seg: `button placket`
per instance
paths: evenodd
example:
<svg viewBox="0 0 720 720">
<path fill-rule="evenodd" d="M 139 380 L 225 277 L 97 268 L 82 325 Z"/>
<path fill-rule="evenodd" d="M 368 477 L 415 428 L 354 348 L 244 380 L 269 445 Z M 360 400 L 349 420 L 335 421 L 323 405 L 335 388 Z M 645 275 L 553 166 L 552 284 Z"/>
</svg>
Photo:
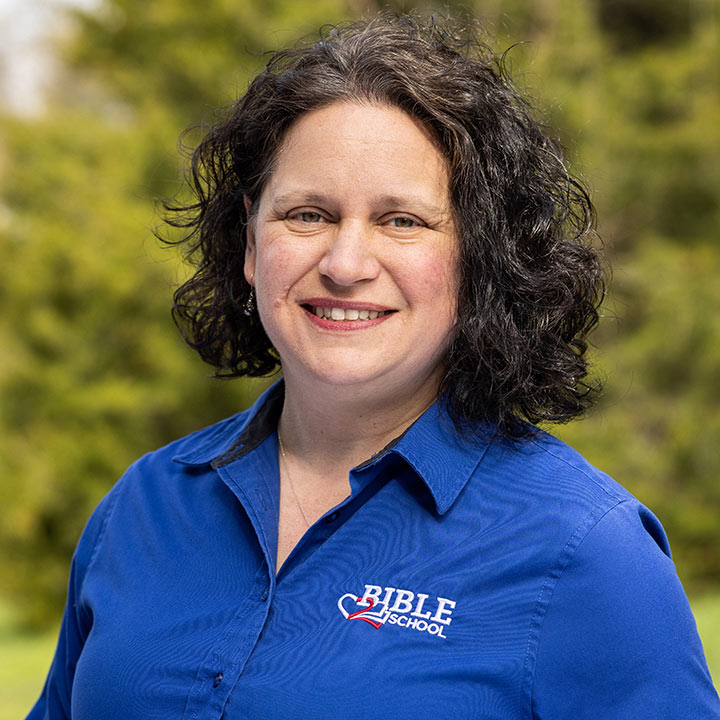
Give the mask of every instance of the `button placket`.
<svg viewBox="0 0 720 720">
<path fill-rule="evenodd" d="M 255 589 L 248 596 L 212 650 L 205 666 L 204 680 L 200 680 L 199 675 L 190 693 L 183 718 L 198 720 L 213 717 L 219 717 L 229 694 L 240 676 L 268 618 L 269 604 L 257 602 L 263 593 L 259 592 L 258 584 L 269 594 L 270 587 L 267 568 L 264 564 L 258 571 Z M 210 715 L 215 711 L 218 715 Z"/>
</svg>

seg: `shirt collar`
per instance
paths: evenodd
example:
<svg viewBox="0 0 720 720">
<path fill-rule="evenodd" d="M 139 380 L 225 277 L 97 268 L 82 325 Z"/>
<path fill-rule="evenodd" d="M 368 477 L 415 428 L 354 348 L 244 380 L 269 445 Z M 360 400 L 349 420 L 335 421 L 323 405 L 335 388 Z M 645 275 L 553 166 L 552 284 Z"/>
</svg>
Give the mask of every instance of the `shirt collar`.
<svg viewBox="0 0 720 720">
<path fill-rule="evenodd" d="M 442 515 L 450 508 L 482 460 L 493 438 L 492 426 L 465 424 L 459 428 L 454 425 L 448 413 L 446 404 L 442 398 L 435 402 L 400 436 L 394 440 L 376 456 L 359 467 L 370 465 L 387 453 L 392 453 L 403 458 L 427 487 L 433 498 L 438 514 Z"/>
<path fill-rule="evenodd" d="M 373 465 L 389 454 L 399 456 L 409 465 L 430 491 L 438 513 L 442 515 L 450 508 L 483 458 L 493 438 L 492 427 L 468 425 L 457 429 L 449 417 L 446 404 L 442 398 L 430 406 L 407 430 L 370 459 L 355 468 L 360 470 Z M 276 430 L 284 396 L 284 383 L 281 379 L 263 393 L 250 409 L 200 433 L 206 435 L 199 444 L 197 434 L 189 438 L 195 438 L 195 448 L 174 455 L 173 460 L 186 465 L 211 465 L 215 467 L 226 465 L 251 451 Z"/>
<path fill-rule="evenodd" d="M 227 463 L 249 452 L 258 445 L 277 428 L 277 423 L 282 407 L 284 392 L 284 384 L 281 379 L 260 395 L 251 408 L 213 426 L 192 435 L 186 439 L 191 442 L 191 449 L 179 452 L 173 457 L 173 461 L 190 466 L 200 466 L 210 464 L 216 467 Z"/>
</svg>

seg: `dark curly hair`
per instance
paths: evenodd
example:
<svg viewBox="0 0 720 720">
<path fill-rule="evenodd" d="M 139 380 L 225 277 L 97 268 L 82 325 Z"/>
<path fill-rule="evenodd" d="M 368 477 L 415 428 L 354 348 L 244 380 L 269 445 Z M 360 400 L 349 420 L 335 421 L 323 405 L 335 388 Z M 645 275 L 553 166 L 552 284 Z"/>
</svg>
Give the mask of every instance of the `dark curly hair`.
<svg viewBox="0 0 720 720">
<path fill-rule="evenodd" d="M 192 155 L 188 175 L 195 202 L 166 204 L 168 224 L 184 229 L 182 240 L 197 272 L 176 291 L 173 314 L 188 343 L 223 377 L 268 375 L 280 364 L 257 313 L 245 314 L 250 288 L 242 275 L 248 218 L 242 196 L 247 195 L 255 209 L 287 130 L 303 114 L 338 101 L 366 101 L 398 107 L 423 123 L 435 138 L 450 168 L 450 193 L 460 248 L 458 318 L 440 390 L 448 396 L 451 415 L 457 424 L 470 419 L 490 422 L 504 436 L 517 439 L 532 434 L 534 422 L 564 422 L 583 413 L 600 387 L 587 380 L 586 335 L 596 324 L 604 287 L 601 260 L 589 241 L 594 235 L 594 211 L 585 188 L 567 172 L 560 149 L 535 118 L 532 107 L 511 83 L 503 60 L 477 39 L 471 29 L 434 18 L 383 13 L 370 20 L 322 29 L 315 43 L 276 52 L 224 118 L 210 129 Z"/>
</svg>

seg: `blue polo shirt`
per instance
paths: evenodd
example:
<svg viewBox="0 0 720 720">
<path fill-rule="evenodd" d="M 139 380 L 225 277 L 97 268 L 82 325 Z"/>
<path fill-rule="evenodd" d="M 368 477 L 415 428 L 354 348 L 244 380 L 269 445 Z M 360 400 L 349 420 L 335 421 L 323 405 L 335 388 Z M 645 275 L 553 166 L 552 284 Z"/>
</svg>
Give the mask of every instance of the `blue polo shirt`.
<svg viewBox="0 0 720 720">
<path fill-rule="evenodd" d="M 720 702 L 711 682 L 691 612 L 672 563 L 666 537 L 656 518 L 626 491 L 561 442 L 547 435 L 517 447 L 499 440 L 463 441 L 436 403 L 399 438 L 350 473 L 351 495 L 308 529 L 279 572 L 275 572 L 279 489 L 276 427 L 284 389 L 280 382 L 261 397 L 252 409 L 139 459 L 113 488 L 90 519 L 74 555 L 67 606 L 56 655 L 40 700 L 28 717 L 103 720 L 294 718 L 380 720 L 385 718 L 524 719 L 720 718 Z"/>
</svg>

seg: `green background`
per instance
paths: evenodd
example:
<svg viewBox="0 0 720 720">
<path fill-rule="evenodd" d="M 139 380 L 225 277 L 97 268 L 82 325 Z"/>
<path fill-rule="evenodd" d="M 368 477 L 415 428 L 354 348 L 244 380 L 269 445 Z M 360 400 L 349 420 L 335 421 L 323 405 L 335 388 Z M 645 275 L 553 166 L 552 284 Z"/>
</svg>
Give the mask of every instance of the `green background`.
<svg viewBox="0 0 720 720">
<path fill-rule="evenodd" d="M 103 0 L 94 11 L 74 12 L 54 42 L 61 69 L 48 90 L 46 110 L 28 117 L 0 110 L 0 542 L 3 620 L 0 635 L 1 655 L 18 659 L 0 684 L 20 698 L 20 672 L 36 693 L 49 661 L 48 634 L 61 614 L 70 555 L 89 512 L 131 461 L 143 453 L 249 405 L 263 382 L 217 381 L 181 342 L 168 314 L 172 290 L 188 269 L 154 238 L 156 199 L 177 193 L 183 171 L 175 140 L 185 127 L 211 121 L 214 109 L 238 96 L 265 60 L 264 51 L 285 45 L 325 23 L 355 18 L 380 6 L 368 1 L 318 0 L 311 3 L 264 0 Z M 439 9 L 478 17 L 498 51 L 513 45 L 506 58 L 518 84 L 537 98 L 540 111 L 566 147 L 573 168 L 585 178 L 599 211 L 599 232 L 614 270 L 601 328 L 593 335 L 595 372 L 605 379 L 607 393 L 585 420 L 554 430 L 654 509 L 669 534 L 678 571 L 696 608 L 711 663 L 718 663 L 720 568 L 720 151 L 720 2 L 716 0 L 489 0 L 471 3 L 388 3 L 394 9 Z M 184 138 L 191 146 L 201 134 L 196 129 Z"/>
</svg>

